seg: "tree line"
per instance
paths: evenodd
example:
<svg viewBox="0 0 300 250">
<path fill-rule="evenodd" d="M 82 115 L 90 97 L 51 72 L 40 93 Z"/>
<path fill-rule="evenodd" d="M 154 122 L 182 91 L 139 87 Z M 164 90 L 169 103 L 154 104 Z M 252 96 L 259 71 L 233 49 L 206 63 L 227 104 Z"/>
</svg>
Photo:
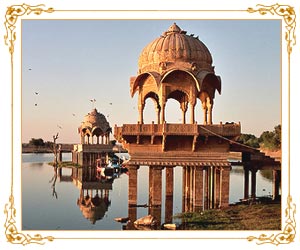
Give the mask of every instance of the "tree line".
<svg viewBox="0 0 300 250">
<path fill-rule="evenodd" d="M 41 138 L 31 138 L 28 143 L 28 146 L 35 147 L 39 147 L 52 148 L 53 146 L 53 142 L 49 141 L 46 141 L 46 142 Z"/>
<path fill-rule="evenodd" d="M 281 147 L 281 125 L 276 125 L 278 126 L 275 126 L 273 131 L 265 131 L 258 137 L 252 134 L 243 134 L 238 138 L 238 142 L 249 146 L 255 148 L 263 148 L 275 151 L 275 150 L 279 150 Z"/>
</svg>

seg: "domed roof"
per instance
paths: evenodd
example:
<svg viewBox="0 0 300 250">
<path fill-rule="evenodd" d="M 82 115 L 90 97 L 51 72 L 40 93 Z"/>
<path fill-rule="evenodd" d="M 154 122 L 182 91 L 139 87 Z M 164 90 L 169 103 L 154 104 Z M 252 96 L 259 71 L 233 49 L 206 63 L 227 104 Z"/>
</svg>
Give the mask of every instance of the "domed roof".
<svg viewBox="0 0 300 250">
<path fill-rule="evenodd" d="M 84 117 L 84 121 L 82 122 L 81 129 L 83 129 L 87 128 L 91 131 L 95 130 L 95 128 L 100 128 L 102 132 L 106 132 L 109 131 L 110 127 L 110 126 L 104 115 L 98 112 L 96 108 L 94 109 Z"/>
<path fill-rule="evenodd" d="M 188 32 L 182 30 L 175 23 L 170 26 L 168 30 L 162 34 L 159 38 L 157 38 L 148 44 L 142 51 L 140 55 L 138 63 L 139 69 L 139 74 L 152 70 L 159 71 L 174 67 L 175 63 L 179 64 L 183 67 L 189 68 L 194 67 L 211 70 L 212 61 L 212 57 L 208 49 L 203 42 L 200 41 L 198 37 L 194 37 L 194 34 L 189 35 L 185 34 Z"/>
</svg>

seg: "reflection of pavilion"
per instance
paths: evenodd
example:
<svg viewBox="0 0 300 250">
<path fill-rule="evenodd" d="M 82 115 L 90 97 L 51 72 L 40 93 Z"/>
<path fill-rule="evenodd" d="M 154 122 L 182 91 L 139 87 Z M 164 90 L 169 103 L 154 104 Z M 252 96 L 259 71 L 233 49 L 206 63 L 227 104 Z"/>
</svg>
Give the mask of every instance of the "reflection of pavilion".
<svg viewBox="0 0 300 250">
<path fill-rule="evenodd" d="M 90 220 L 93 225 L 97 220 L 101 220 L 104 216 L 107 211 L 110 204 L 109 196 L 109 192 L 112 188 L 113 178 L 106 181 L 97 181 L 95 173 L 95 167 L 91 168 L 92 167 L 85 167 L 81 168 L 72 168 L 72 175 L 73 183 L 77 186 L 80 191 L 80 195 L 77 201 L 77 205 L 78 205 L 82 213 L 85 218 Z"/>
<path fill-rule="evenodd" d="M 157 214 L 157 218 L 160 218 L 160 207 L 162 203 L 162 170 L 166 170 L 166 198 L 166 207 L 171 207 L 173 200 L 173 168 L 177 166 L 183 166 L 183 211 L 198 211 L 204 209 L 221 208 L 229 205 L 229 188 L 231 164 L 228 160 L 232 145 L 241 133 L 241 127 L 239 123 L 227 123 L 213 124 L 212 119 L 215 91 L 221 93 L 221 78 L 215 74 L 215 70 L 212 64 L 212 57 L 207 47 L 195 35 L 188 35 L 174 23 L 167 31 L 147 45 L 140 54 L 138 65 L 138 76 L 130 78 L 130 86 L 131 96 L 138 92 L 138 105 L 139 119 L 137 124 L 125 124 L 121 127 L 115 127 L 114 134 L 116 139 L 121 142 L 130 155 L 130 159 L 127 164 L 129 171 L 129 188 L 128 192 L 129 214 L 133 221 L 136 216 L 137 190 L 138 169 L 140 165 L 149 166 L 149 196 L 150 214 Z M 171 124 L 166 121 L 167 102 L 170 98 L 177 101 L 182 114 L 182 124 Z M 150 98 L 155 104 L 156 121 L 149 124 L 144 124 L 144 110 L 146 102 Z M 196 122 L 195 115 L 197 102 L 201 104 L 203 120 L 201 125 Z M 248 155 L 247 149 L 240 147 L 238 151 Z M 259 154 L 255 151 L 249 153 L 253 158 Z M 188 125 L 186 117 L 188 110 L 190 119 Z M 255 187 L 255 175 L 253 174 L 252 183 Z M 266 159 L 260 155 L 262 161 Z M 274 165 L 274 160 L 269 162 Z M 244 164 L 256 162 L 251 161 Z"/>
</svg>

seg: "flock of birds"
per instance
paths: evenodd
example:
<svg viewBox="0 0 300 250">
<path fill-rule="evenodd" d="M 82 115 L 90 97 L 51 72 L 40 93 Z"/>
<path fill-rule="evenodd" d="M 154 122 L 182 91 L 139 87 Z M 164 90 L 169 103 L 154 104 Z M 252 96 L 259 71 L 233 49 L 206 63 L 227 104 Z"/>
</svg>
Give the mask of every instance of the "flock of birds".
<svg viewBox="0 0 300 250">
<path fill-rule="evenodd" d="M 95 103 L 96 101 L 96 99 L 90 99 L 90 102 Z M 61 125 L 57 124 L 57 126 L 59 129 L 63 129 Z M 39 92 L 34 92 L 35 95 L 39 95 Z M 72 113 L 72 116 L 74 117 L 77 115 L 74 113 Z M 38 106 L 38 104 L 36 103 L 33 105 Z M 112 105 L 112 102 L 110 102 L 109 105 Z M 109 117 L 109 114 L 106 116 Z"/>
<path fill-rule="evenodd" d="M 88 100 L 93 103 L 93 107 L 94 107 L 96 100 L 95 98 Z M 63 129 L 63 127 L 61 125 L 57 124 L 57 126 L 59 129 Z M 35 91 L 34 94 L 36 96 L 40 95 L 39 94 L 39 92 Z M 38 102 L 35 102 L 34 105 L 36 107 L 38 106 Z M 74 117 L 77 115 L 74 113 L 72 113 L 72 116 Z M 110 102 L 107 104 L 111 105 L 114 103 Z M 32 71 L 32 68 L 27 69 L 30 71 Z M 108 113 L 107 118 L 109 118 L 109 114 Z M 132 108 L 135 109 L 135 107 Z"/>
</svg>

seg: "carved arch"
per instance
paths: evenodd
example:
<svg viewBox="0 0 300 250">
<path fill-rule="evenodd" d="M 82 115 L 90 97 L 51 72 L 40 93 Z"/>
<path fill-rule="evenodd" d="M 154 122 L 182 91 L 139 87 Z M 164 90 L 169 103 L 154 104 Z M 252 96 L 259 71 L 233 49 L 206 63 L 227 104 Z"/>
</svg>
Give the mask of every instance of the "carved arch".
<svg viewBox="0 0 300 250">
<path fill-rule="evenodd" d="M 220 76 L 216 76 L 214 73 L 206 71 L 200 71 L 197 75 L 197 77 L 199 85 L 197 85 L 197 88 L 199 92 L 204 90 L 205 91 L 209 91 L 209 88 L 212 88 L 214 91 L 216 88 L 220 95 L 221 93 L 221 78 Z"/>
<path fill-rule="evenodd" d="M 153 78 L 158 88 L 161 77 L 159 73 L 155 72 L 146 72 L 144 73 L 139 75 L 131 81 L 130 85 L 130 89 L 131 97 L 133 97 L 137 90 L 140 85 L 140 83 L 144 82 L 148 77 L 152 77 Z"/>
<path fill-rule="evenodd" d="M 165 82 L 166 79 L 172 75 L 177 73 L 177 72 L 186 74 L 191 77 L 194 81 L 196 86 L 198 86 L 199 85 L 198 80 L 192 73 L 187 70 L 179 69 L 176 68 L 171 70 L 166 73 L 165 74 L 162 78 L 160 82 L 160 84 L 164 82 Z"/>
<path fill-rule="evenodd" d="M 156 107 L 160 107 L 159 102 L 159 98 L 158 94 L 153 92 L 154 91 L 151 91 L 149 92 L 145 95 L 143 99 L 143 103 L 146 103 L 146 100 L 149 98 L 153 100 L 153 102 L 158 106 Z"/>
</svg>

